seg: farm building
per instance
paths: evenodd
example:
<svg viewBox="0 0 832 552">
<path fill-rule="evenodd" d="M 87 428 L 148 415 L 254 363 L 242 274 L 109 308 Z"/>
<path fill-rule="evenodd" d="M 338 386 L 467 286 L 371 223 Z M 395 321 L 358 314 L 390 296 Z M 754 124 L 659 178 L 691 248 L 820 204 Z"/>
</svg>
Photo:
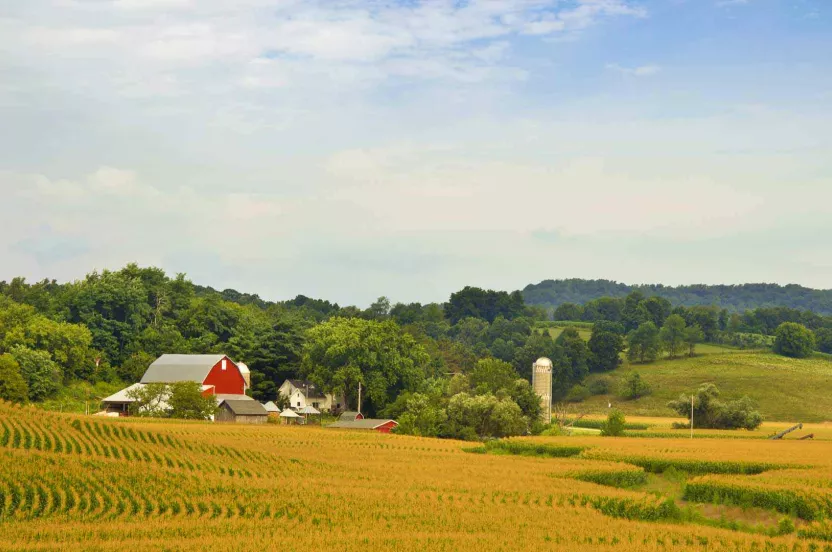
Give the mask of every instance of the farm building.
<svg viewBox="0 0 832 552">
<path fill-rule="evenodd" d="M 252 400 L 233 399 L 231 400 L 224 400 L 220 403 L 219 410 L 214 419 L 219 422 L 229 422 L 249 424 L 259 424 L 266 423 L 268 415 L 267 410 L 259 402 Z"/>
<path fill-rule="evenodd" d="M 327 426 L 328 428 L 366 430 L 374 430 L 383 433 L 390 433 L 398 424 L 395 420 L 389 419 L 378 419 L 363 418 L 352 420 L 340 420 Z"/>
<path fill-rule="evenodd" d="M 352 411 L 347 411 L 342 413 L 339 417 L 339 421 L 350 421 L 363 420 L 364 416 L 361 413 Z"/>
<path fill-rule="evenodd" d="M 344 402 L 344 397 L 322 392 L 314 383 L 303 380 L 286 379 L 279 389 L 279 394 L 287 398 L 291 409 L 297 412 L 308 406 L 311 406 L 320 411 L 336 413 L 341 411 L 345 403 Z"/>
<path fill-rule="evenodd" d="M 161 356 L 149 366 L 139 383 L 134 384 L 102 400 L 104 411 L 127 415 L 129 406 L 134 400 L 128 396 L 130 391 L 150 383 L 172 383 L 186 381 L 201 383 L 203 396 L 215 396 L 218 402 L 231 399 L 250 399 L 245 394 L 247 387 L 245 378 L 237 364 L 224 355 L 192 355 L 166 354 Z"/>
<path fill-rule="evenodd" d="M 276 416 L 280 414 L 281 410 L 273 401 L 269 401 L 263 405 L 269 416 Z"/>
</svg>

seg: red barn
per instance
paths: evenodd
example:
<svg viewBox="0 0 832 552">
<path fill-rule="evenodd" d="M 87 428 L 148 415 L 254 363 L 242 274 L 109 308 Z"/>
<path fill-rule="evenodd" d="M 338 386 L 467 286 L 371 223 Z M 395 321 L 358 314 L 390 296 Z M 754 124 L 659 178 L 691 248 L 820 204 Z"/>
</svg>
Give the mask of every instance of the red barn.
<svg viewBox="0 0 832 552">
<path fill-rule="evenodd" d="M 215 396 L 218 402 L 237 399 L 250 400 L 245 394 L 247 383 L 243 372 L 238 365 L 226 356 L 221 354 L 205 355 L 167 354 L 161 356 L 148 367 L 140 382 L 102 400 L 106 411 L 126 415 L 130 403 L 134 402 L 127 392 L 143 385 L 153 383 L 172 383 L 186 381 L 191 381 L 201 384 L 203 396 Z"/>
<path fill-rule="evenodd" d="M 144 384 L 151 383 L 171 383 L 183 381 L 192 381 L 202 384 L 206 395 L 244 395 L 246 388 L 246 380 L 239 367 L 225 355 L 206 355 L 164 354 L 152 363 L 143 376 L 140 382 Z"/>
<path fill-rule="evenodd" d="M 390 433 L 398 424 L 395 420 L 389 419 L 378 419 L 362 418 L 353 420 L 340 420 L 326 427 L 331 428 L 352 429 L 365 430 L 373 430 L 382 433 Z"/>
</svg>

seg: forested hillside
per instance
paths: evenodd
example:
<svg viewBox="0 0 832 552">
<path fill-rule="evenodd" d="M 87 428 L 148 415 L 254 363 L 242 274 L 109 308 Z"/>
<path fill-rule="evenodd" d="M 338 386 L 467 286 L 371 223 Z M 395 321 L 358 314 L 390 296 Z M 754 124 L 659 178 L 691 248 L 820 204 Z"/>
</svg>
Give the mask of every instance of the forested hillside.
<svg viewBox="0 0 832 552">
<path fill-rule="evenodd" d="M 698 284 L 674 287 L 657 284 L 629 285 L 608 280 L 565 279 L 561 280 L 548 280 L 526 286 L 522 292 L 526 304 L 553 309 L 564 303 L 583 304 L 602 297 L 624 297 L 633 291 L 640 291 L 647 296 L 658 296 L 669 300 L 673 305 L 690 306 L 715 306 L 726 309 L 730 312 L 741 312 L 763 307 L 784 307 L 810 311 L 825 315 L 832 314 L 832 290 L 816 290 L 793 284 L 783 286 L 775 284 L 705 285 Z"/>
</svg>

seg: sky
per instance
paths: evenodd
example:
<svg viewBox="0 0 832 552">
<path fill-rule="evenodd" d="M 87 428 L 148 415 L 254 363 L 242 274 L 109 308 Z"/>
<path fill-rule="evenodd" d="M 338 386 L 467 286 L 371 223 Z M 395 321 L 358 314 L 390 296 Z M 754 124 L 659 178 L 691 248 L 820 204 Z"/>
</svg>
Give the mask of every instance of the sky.
<svg viewBox="0 0 832 552">
<path fill-rule="evenodd" d="M 219 289 L 230 287 L 276 301 L 302 294 L 362 306 L 383 295 L 394 301 L 441 301 L 466 284 L 511 291 L 545 279 L 580 277 L 663 284 L 773 282 L 832 289 L 832 5 L 822 0 L 2 0 L 0 12 L 0 278 L 75 280 L 94 270 L 117 269 L 129 262 L 157 266 Z"/>
</svg>

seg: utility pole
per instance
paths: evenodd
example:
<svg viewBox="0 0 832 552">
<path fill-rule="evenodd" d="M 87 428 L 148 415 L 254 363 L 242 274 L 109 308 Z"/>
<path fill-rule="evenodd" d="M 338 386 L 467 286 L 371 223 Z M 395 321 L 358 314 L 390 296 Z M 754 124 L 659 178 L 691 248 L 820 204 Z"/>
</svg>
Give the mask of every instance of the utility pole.
<svg viewBox="0 0 832 552">
<path fill-rule="evenodd" d="M 361 382 L 359 382 L 358 387 L 358 413 L 361 414 L 361 390 L 362 390 L 361 386 Z"/>
<path fill-rule="evenodd" d="M 694 414 L 694 398 L 692 394 L 691 397 L 691 419 L 690 421 L 691 439 L 693 439 L 693 434 Z"/>
</svg>

